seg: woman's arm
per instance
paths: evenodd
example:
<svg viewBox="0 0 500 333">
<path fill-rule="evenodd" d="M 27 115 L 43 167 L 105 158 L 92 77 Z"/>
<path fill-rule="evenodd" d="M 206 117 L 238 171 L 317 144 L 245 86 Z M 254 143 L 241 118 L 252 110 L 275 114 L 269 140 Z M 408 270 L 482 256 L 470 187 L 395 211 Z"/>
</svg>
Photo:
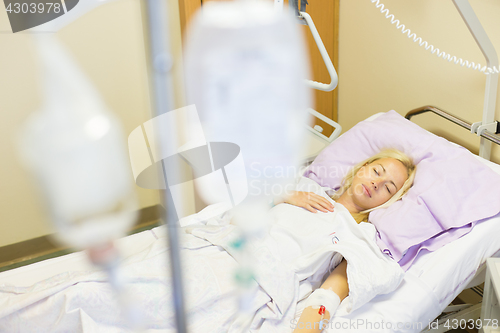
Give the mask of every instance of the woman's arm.
<svg viewBox="0 0 500 333">
<path fill-rule="evenodd" d="M 283 198 L 275 198 L 273 202 L 275 206 L 280 203 L 288 203 L 300 207 L 304 208 L 314 213 L 318 210 L 323 212 L 334 211 L 334 206 L 327 199 L 313 192 L 309 192 L 293 191 L 291 194 Z"/>
<path fill-rule="evenodd" d="M 325 291 L 321 293 L 323 297 L 331 297 L 324 302 L 332 305 L 322 304 L 316 304 L 306 307 L 298 321 L 294 333 L 319 333 L 326 326 L 336 310 L 340 302 L 348 295 L 349 291 L 346 271 L 347 263 L 344 259 L 332 272 L 319 289 L 324 289 Z M 338 300 L 334 299 L 338 295 Z M 320 307 L 326 305 L 328 306 L 322 308 Z M 329 306 L 332 309 L 328 309 Z"/>
</svg>

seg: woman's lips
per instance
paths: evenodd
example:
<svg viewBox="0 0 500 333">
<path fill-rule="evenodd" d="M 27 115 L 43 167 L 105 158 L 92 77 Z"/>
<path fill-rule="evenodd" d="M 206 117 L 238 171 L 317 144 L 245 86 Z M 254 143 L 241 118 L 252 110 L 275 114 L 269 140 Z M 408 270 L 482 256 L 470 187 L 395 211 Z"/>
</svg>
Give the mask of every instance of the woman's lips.
<svg viewBox="0 0 500 333">
<path fill-rule="evenodd" d="M 366 186 L 362 184 L 363 189 L 366 195 L 368 195 L 371 199 L 371 194 L 369 190 Z"/>
</svg>

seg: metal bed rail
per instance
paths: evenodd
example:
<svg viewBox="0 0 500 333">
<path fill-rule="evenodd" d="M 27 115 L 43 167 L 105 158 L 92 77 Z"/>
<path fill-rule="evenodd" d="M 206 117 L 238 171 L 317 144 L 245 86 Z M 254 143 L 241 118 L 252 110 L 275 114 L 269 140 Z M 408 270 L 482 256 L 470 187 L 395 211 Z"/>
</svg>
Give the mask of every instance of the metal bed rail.
<svg viewBox="0 0 500 333">
<path fill-rule="evenodd" d="M 466 129 L 471 132 L 472 124 L 462 119 L 436 107 L 432 106 L 422 106 L 424 107 L 417 108 L 410 111 L 405 115 L 406 119 L 410 120 L 413 116 L 429 112 L 431 112 L 448 120 Z M 481 134 L 480 136 L 499 145 L 500 145 L 500 135 L 498 135 L 489 131 L 485 130 Z M 498 123 L 497 124 L 497 133 L 498 131 Z"/>
</svg>

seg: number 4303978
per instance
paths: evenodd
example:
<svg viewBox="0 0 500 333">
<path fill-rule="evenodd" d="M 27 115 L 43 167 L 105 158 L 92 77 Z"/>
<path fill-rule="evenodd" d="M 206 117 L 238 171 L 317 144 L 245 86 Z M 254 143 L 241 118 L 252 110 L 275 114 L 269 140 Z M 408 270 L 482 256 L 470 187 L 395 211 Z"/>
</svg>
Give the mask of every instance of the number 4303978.
<svg viewBox="0 0 500 333">
<path fill-rule="evenodd" d="M 56 13 L 60 13 L 62 9 L 60 3 L 9 3 L 5 10 L 9 13 L 33 13 L 31 14 L 40 13 L 48 13 L 52 12 Z"/>
</svg>

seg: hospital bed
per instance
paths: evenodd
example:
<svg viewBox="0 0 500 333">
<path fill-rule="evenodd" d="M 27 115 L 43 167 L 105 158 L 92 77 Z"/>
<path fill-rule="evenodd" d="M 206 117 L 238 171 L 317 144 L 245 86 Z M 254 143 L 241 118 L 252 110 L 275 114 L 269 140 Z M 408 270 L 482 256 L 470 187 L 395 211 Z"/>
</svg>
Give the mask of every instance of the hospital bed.
<svg viewBox="0 0 500 333">
<path fill-rule="evenodd" d="M 432 252 L 420 253 L 406 273 L 402 282 L 393 293 L 378 296 L 349 315 L 334 318 L 326 331 L 387 332 L 419 332 L 428 330 L 435 319 L 464 288 L 469 288 L 484 281 L 485 259 L 500 254 L 500 213 L 480 222 L 467 234 Z M 91 332 L 105 328 L 106 332 L 124 331 L 122 322 L 108 323 L 95 313 L 87 313 L 84 308 L 70 308 L 71 300 L 82 296 L 75 296 L 74 289 L 87 287 L 90 295 L 96 284 L 103 284 L 107 279 L 90 264 L 84 252 L 78 252 L 0 273 L 0 331 L 23 331 L 18 327 L 30 327 L 43 333 L 45 327 L 68 327 L 66 325 L 78 325 L 79 330 Z M 160 280 L 168 275 L 160 272 L 168 266 L 157 263 L 153 267 L 150 259 L 157 258 L 166 262 L 163 248 L 166 241 L 164 226 L 119 239 L 116 244 L 122 251 L 127 272 L 131 275 L 134 286 L 140 286 L 139 295 L 160 304 L 153 308 L 150 303 L 144 306 L 149 319 L 155 319 L 148 322 L 148 332 L 171 332 L 173 318 L 161 312 L 168 312 L 168 298 L 154 299 L 158 289 L 166 288 Z M 40 305 L 53 308 L 46 323 L 24 321 L 21 326 L 23 312 Z M 217 272 L 207 273 L 200 260 L 195 268 L 188 268 L 185 278 L 186 284 L 199 283 L 201 279 L 217 278 Z M 188 218 L 186 224 L 198 223 L 224 207 L 213 205 Z M 480 308 L 476 305 L 463 311 L 456 317 L 477 320 Z M 89 298 L 84 301 L 104 312 L 109 310 L 99 308 L 100 302 L 110 297 L 107 293 L 101 300 Z M 500 166 L 477 157 L 483 163 L 500 175 Z M 60 304 L 53 300 L 53 295 L 62 294 L 65 301 Z M 215 304 L 203 304 L 203 295 L 199 295 L 200 306 L 208 308 Z M 375 121 L 382 114 L 376 114 L 365 121 Z M 226 281 L 221 278 L 216 284 L 223 287 Z M 445 332 L 442 323 L 439 330 L 430 330 L 434 332 Z M 220 253 L 213 253 L 214 259 Z M 116 315 L 110 309 L 110 316 Z M 467 317 L 460 317 L 465 312 Z M 96 325 L 97 321 L 103 326 Z"/>
<path fill-rule="evenodd" d="M 351 315 L 340 318 L 335 317 L 329 327 L 336 328 L 345 331 L 354 331 L 358 330 L 388 332 L 418 332 L 423 331 L 444 332 L 452 328 L 451 323 L 458 321 L 467 322 L 475 321 L 479 318 L 481 310 L 481 304 L 470 304 L 457 306 L 449 305 L 462 290 L 476 286 L 484 282 L 485 272 L 485 259 L 491 256 L 500 257 L 500 241 L 497 236 L 500 229 L 500 214 L 497 214 L 477 224 L 470 232 L 459 238 L 432 252 L 420 252 L 406 273 L 403 281 L 396 291 L 387 295 L 380 295 Z M 409 111 L 407 115 L 407 119 L 426 112 L 431 112 L 471 131 L 471 124 L 441 109 L 429 105 Z M 475 155 L 480 162 L 485 164 L 497 173 L 500 173 L 500 166 Z M 498 144 L 498 136 L 487 131 L 482 133 L 485 137 Z M 368 118 L 365 122 L 376 120 L 381 114 L 377 114 Z M 473 328 L 480 328 L 481 322 L 475 322 Z M 371 142 L 363 141 L 365 145 L 378 144 Z M 357 149 L 356 144 L 348 149 Z M 434 321 L 439 315 L 440 321 Z M 338 150 L 333 153 L 343 153 Z M 362 130 L 355 133 L 360 135 Z"/>
</svg>

